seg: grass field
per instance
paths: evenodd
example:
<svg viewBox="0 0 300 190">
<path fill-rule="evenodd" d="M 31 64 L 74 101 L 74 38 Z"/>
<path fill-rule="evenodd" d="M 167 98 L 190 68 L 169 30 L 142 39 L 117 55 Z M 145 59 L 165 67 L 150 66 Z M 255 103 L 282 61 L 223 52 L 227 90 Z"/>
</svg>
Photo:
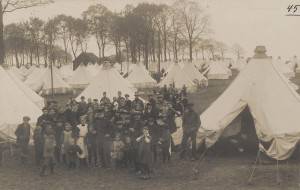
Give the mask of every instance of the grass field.
<svg viewBox="0 0 300 190">
<path fill-rule="evenodd" d="M 259 165 L 253 180 L 253 185 L 247 185 L 250 169 L 255 159 L 256 154 L 248 154 L 244 153 L 232 155 L 225 155 L 213 153 L 207 155 L 203 161 L 185 161 L 179 160 L 177 155 L 173 155 L 171 163 L 164 165 L 160 163 L 156 164 L 152 180 L 143 181 L 139 179 L 132 173 L 125 169 L 121 169 L 116 171 L 99 168 L 70 171 L 60 166 L 57 167 L 56 174 L 42 178 L 38 174 L 38 169 L 30 162 L 27 166 L 21 166 L 14 160 L 6 161 L 4 165 L 0 168 L 0 190 L 75 190 L 87 189 L 96 190 L 155 190 L 180 190 L 184 189 L 189 190 L 277 190 L 292 190 L 300 189 L 298 185 L 300 181 L 299 170 L 299 166 L 297 160 L 291 160 L 289 164 L 283 163 L 279 163 L 280 174 L 282 182 L 280 185 L 276 184 L 276 165 L 273 163 L 266 165 Z M 229 80 L 217 81 L 210 81 L 209 87 L 198 92 L 190 95 L 190 99 L 195 105 L 196 111 L 200 113 L 208 107 L 228 86 L 237 73 L 235 71 L 233 78 Z M 193 171 L 194 167 L 199 167 L 199 174 L 195 175 Z M 300 85 L 300 75 L 293 81 Z"/>
</svg>

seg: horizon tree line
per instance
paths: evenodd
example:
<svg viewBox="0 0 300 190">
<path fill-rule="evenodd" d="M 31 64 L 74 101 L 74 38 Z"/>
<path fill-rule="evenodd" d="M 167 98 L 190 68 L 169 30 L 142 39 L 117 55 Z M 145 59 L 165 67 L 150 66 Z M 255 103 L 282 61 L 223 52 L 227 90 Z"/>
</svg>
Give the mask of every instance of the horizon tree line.
<svg viewBox="0 0 300 190">
<path fill-rule="evenodd" d="M 62 14 L 56 16 L 46 21 L 34 17 L 23 23 L 13 23 L 5 26 L 3 30 L 3 40 L 5 48 L 5 56 L 6 62 L 14 63 L 18 66 L 25 64 L 42 64 L 47 65 L 51 63 L 60 65 L 69 63 L 81 53 L 86 53 L 89 45 L 89 41 L 93 40 L 97 43 L 99 61 L 107 57 L 107 49 L 114 46 L 114 58 L 116 62 L 129 61 L 134 63 L 143 62 L 147 70 L 151 62 L 158 62 L 157 71 L 160 71 L 160 63 L 164 61 L 188 59 L 189 62 L 195 59 L 214 59 L 219 58 L 224 59 L 229 51 L 233 53 L 239 58 L 243 55 L 244 51 L 240 45 L 236 44 L 231 48 L 222 42 L 209 38 L 212 31 L 210 27 L 210 17 L 201 6 L 198 2 L 187 0 L 178 0 L 171 5 L 161 4 L 140 3 L 136 6 L 131 5 L 127 5 L 119 12 L 112 12 L 108 8 L 101 4 L 90 5 L 87 10 L 82 13 L 81 18 L 76 18 Z M 33 7 L 41 4 L 32 4 Z M 42 3 L 49 3 L 49 1 L 45 1 Z"/>
</svg>

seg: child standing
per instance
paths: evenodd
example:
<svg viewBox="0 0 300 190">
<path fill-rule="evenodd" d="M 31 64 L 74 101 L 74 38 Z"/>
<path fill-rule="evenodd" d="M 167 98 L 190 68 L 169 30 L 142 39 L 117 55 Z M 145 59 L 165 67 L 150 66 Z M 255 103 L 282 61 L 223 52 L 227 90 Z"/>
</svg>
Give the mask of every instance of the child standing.
<svg viewBox="0 0 300 190">
<path fill-rule="evenodd" d="M 120 133 L 117 133 L 115 136 L 115 137 L 112 143 L 111 150 L 111 157 L 112 161 L 111 161 L 113 169 L 115 169 L 119 166 L 124 154 L 123 155 L 124 144 L 120 137 Z"/>
<path fill-rule="evenodd" d="M 47 168 L 49 167 L 52 175 L 54 172 L 54 164 L 55 166 L 54 158 L 56 143 L 56 141 L 53 129 L 52 128 L 49 124 L 46 128 L 46 130 L 44 136 L 44 145 L 43 154 L 44 160 L 40 174 L 42 176 L 44 176 Z"/>
<path fill-rule="evenodd" d="M 152 159 L 151 142 L 151 138 L 149 133 L 149 129 L 146 127 L 144 127 L 143 130 L 143 135 L 137 138 L 136 140 L 138 143 L 138 161 L 140 165 L 142 174 L 141 179 L 145 179 L 145 180 L 150 178 L 150 169 L 152 165 Z"/>
<path fill-rule="evenodd" d="M 68 149 L 67 148 L 66 153 L 68 160 L 68 168 L 71 169 L 75 169 L 77 167 L 78 159 L 78 154 L 82 154 L 82 152 L 80 148 L 76 143 L 74 139 L 73 141 L 70 145 Z"/>
<path fill-rule="evenodd" d="M 69 158 L 67 153 L 70 147 L 70 146 L 74 144 L 74 139 L 75 141 L 74 135 L 72 129 L 72 127 L 70 123 L 66 123 L 65 126 L 65 128 L 62 134 L 61 139 L 62 144 L 62 148 L 61 152 L 63 161 L 66 165 L 69 165 Z"/>
<path fill-rule="evenodd" d="M 78 131 L 78 138 L 76 142 L 77 144 L 80 148 L 82 152 L 81 154 L 78 154 L 79 162 L 80 160 L 80 165 L 84 165 L 84 164 L 88 166 L 88 152 L 87 143 L 88 125 L 86 123 L 86 119 L 83 115 L 80 119 L 80 124 L 76 126 L 79 130 Z"/>
</svg>

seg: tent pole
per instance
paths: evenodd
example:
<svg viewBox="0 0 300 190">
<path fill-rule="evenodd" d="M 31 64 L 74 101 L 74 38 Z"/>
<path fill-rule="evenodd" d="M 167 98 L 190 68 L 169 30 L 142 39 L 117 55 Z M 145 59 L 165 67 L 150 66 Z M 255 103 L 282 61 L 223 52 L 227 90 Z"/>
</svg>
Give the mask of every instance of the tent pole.
<svg viewBox="0 0 300 190">
<path fill-rule="evenodd" d="M 279 170 L 279 162 L 280 161 L 276 160 L 276 179 L 277 185 L 280 185 L 281 183 L 280 175 Z"/>
<path fill-rule="evenodd" d="M 252 180 L 254 176 L 254 172 L 255 172 L 258 161 L 260 157 L 260 151 L 258 148 L 258 150 L 255 162 L 254 163 L 253 168 L 250 174 L 248 181 L 248 185 L 252 184 Z"/>
<path fill-rule="evenodd" d="M 204 160 L 206 154 L 208 150 L 206 147 L 205 149 L 202 154 L 201 154 L 199 158 L 199 162 L 193 169 L 194 179 L 197 179 L 199 172 L 200 167 Z"/>
</svg>

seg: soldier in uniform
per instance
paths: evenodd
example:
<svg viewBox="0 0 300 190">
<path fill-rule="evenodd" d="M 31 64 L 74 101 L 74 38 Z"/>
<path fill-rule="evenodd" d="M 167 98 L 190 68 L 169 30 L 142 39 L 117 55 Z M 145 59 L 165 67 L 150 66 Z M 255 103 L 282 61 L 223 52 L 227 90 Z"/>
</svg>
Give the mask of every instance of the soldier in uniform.
<svg viewBox="0 0 300 190">
<path fill-rule="evenodd" d="M 135 92 L 135 98 L 132 102 L 132 110 L 133 112 L 142 113 L 144 109 L 144 105 L 143 101 L 139 98 L 139 93 L 137 92 Z"/>
<path fill-rule="evenodd" d="M 129 95 L 127 94 L 125 94 L 125 102 L 124 109 L 127 111 L 131 111 L 131 105 L 132 103 L 130 99 L 129 100 Z"/>
<path fill-rule="evenodd" d="M 79 117 L 85 115 L 88 109 L 88 105 L 86 101 L 85 102 L 85 97 L 83 96 L 81 96 L 81 101 L 79 103 L 78 107 L 78 111 Z"/>
<path fill-rule="evenodd" d="M 15 132 L 15 134 L 17 138 L 17 145 L 20 149 L 20 155 L 21 163 L 23 164 L 27 161 L 28 153 L 28 146 L 30 138 L 31 131 L 31 127 L 29 123 L 30 119 L 28 116 L 24 116 L 23 119 L 23 123 L 19 125 L 18 126 Z"/>
<path fill-rule="evenodd" d="M 119 105 L 123 103 L 122 102 L 126 101 L 125 100 L 125 99 L 126 98 L 122 97 L 122 92 L 120 91 L 118 91 L 118 94 L 117 101 Z"/>
<path fill-rule="evenodd" d="M 105 105 L 112 103 L 111 102 L 109 98 L 107 97 L 107 93 L 105 92 L 103 92 L 103 96 L 100 100 L 100 104 Z"/>
<path fill-rule="evenodd" d="M 180 155 L 181 158 L 184 158 L 187 151 L 189 147 L 188 141 L 191 139 L 192 147 L 192 160 L 196 159 L 196 138 L 197 132 L 201 124 L 200 118 L 198 114 L 192 109 L 193 104 L 187 104 L 187 105 L 184 111 L 183 117 L 183 121 L 182 125 L 183 131 L 182 144 L 181 142 L 182 151 Z"/>
</svg>

